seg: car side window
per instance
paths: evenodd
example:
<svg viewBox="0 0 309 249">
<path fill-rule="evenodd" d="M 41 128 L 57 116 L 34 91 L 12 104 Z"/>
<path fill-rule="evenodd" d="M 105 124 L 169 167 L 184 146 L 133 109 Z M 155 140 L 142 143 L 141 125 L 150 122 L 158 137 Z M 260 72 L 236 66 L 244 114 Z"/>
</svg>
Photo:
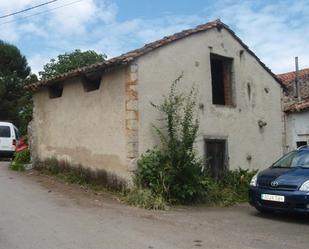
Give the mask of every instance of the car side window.
<svg viewBox="0 0 309 249">
<path fill-rule="evenodd" d="M 16 140 L 19 140 L 20 136 L 20 135 L 19 131 L 15 128 L 14 127 L 15 137 L 16 135 Z"/>
<path fill-rule="evenodd" d="M 300 152 L 295 163 L 293 164 L 296 166 L 309 167 L 309 153 L 307 152 L 302 152 L 301 154 Z"/>
</svg>

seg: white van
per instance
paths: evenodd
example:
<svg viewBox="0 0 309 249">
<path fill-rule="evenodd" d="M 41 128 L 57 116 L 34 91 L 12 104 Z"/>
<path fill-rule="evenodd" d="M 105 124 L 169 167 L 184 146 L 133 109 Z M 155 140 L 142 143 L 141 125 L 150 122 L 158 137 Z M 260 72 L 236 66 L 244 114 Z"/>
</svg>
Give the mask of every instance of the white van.
<svg viewBox="0 0 309 249">
<path fill-rule="evenodd" d="M 6 122 L 0 122 L 0 157 L 12 157 L 15 151 L 17 143 L 18 143 L 20 135 L 18 130 L 12 123 Z"/>
</svg>

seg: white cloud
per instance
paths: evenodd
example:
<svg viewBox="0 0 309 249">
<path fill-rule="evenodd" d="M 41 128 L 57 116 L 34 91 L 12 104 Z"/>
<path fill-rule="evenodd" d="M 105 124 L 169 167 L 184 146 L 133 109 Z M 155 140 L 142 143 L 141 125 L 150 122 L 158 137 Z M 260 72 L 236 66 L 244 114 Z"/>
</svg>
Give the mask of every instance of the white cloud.
<svg viewBox="0 0 309 249">
<path fill-rule="evenodd" d="M 309 42 L 309 30 L 308 20 L 309 2 L 300 0 L 294 5 L 286 1 L 277 1 L 264 7 L 256 7 L 254 1 L 245 1 L 238 3 L 229 2 L 228 7 L 224 8 L 220 5 L 216 6 L 217 12 L 221 17 L 223 22 L 225 22 L 236 29 L 236 33 L 260 58 L 267 65 L 276 73 L 280 73 L 294 70 L 294 57 L 299 56 L 301 67 L 309 67 Z"/>
<path fill-rule="evenodd" d="M 59 54 L 79 48 L 86 50 L 91 49 L 107 54 L 109 57 L 118 55 L 147 43 L 182 30 L 214 19 L 219 18 L 231 27 L 242 40 L 259 56 L 262 61 L 276 73 L 293 70 L 293 56 L 299 56 L 301 67 L 309 67 L 309 42 L 309 14 L 309 2 L 305 0 L 298 0 L 296 4 L 291 4 L 291 0 L 270 1 L 266 3 L 255 1 L 238 1 L 226 0 L 209 3 L 204 2 L 207 6 L 206 13 L 201 11 L 194 15 L 176 15 L 170 12 L 166 12 L 152 19 L 136 18 L 119 21 L 118 14 L 119 7 L 111 0 L 83 0 L 79 1 L 69 0 L 62 0 L 38 9 L 5 20 L 15 20 L 24 16 L 46 10 L 51 10 L 56 7 L 73 3 L 73 4 L 52 11 L 47 14 L 34 16 L 20 22 L 1 25 L 0 19 L 0 39 L 4 39 L 24 48 L 29 59 L 29 63 L 35 72 L 41 69 L 43 64 L 47 63 L 51 57 L 55 57 Z M 0 16 L 9 13 L 42 3 L 42 0 L 12 0 L 8 1 L 0 1 Z M 208 16 L 207 20 L 203 16 Z"/>
<path fill-rule="evenodd" d="M 110 23 L 115 21 L 118 10 L 118 6 L 114 3 L 110 3 L 108 4 L 104 2 L 99 2 L 96 9 L 96 13 L 95 14 L 98 19 L 103 21 L 105 23 Z"/>
<path fill-rule="evenodd" d="M 12 42 L 16 42 L 23 37 L 30 35 L 36 40 L 42 39 L 42 47 L 36 49 L 38 52 L 30 55 L 29 63 L 36 72 L 42 67 L 35 64 L 40 63 L 45 63 L 49 61 L 43 59 L 49 57 L 47 55 L 55 54 L 45 51 L 47 50 L 58 51 L 58 54 L 78 48 L 93 49 L 100 52 L 105 53 L 110 57 L 115 56 L 162 37 L 197 24 L 201 19 L 197 16 L 184 16 L 167 14 L 154 19 L 134 19 L 122 21 L 117 21 L 118 7 L 115 3 L 109 1 L 82 0 L 71 5 L 53 11 L 46 15 L 41 15 L 31 18 L 20 26 L 13 22 L 7 31 L 11 36 L 7 36 Z M 72 3 L 74 0 L 62 0 L 60 5 L 60 1 L 44 8 L 51 10 L 58 6 L 62 6 Z M 24 3 L 19 8 L 24 8 L 37 4 L 36 1 L 24 0 L 20 1 Z"/>
<path fill-rule="evenodd" d="M 35 55 L 28 58 L 28 63 L 31 67 L 31 68 L 32 73 L 39 74 L 37 73 L 43 69 L 43 65 L 47 63 L 49 61 L 50 55 L 49 55 L 35 54 Z"/>
<path fill-rule="evenodd" d="M 18 41 L 20 36 L 16 30 L 16 27 L 14 23 L 9 23 L 7 24 L 6 25 L 4 29 L 4 27 L 0 25 L 1 32 L 0 33 L 0 39 L 6 41 L 13 43 Z"/>
<path fill-rule="evenodd" d="M 118 55 L 141 46 L 146 43 L 148 43 L 179 31 L 193 26 L 202 21 L 198 16 L 188 16 L 184 17 L 176 16 L 164 16 L 159 18 L 147 20 L 143 19 L 136 19 L 120 22 L 116 21 L 107 25 L 98 27 L 94 30 L 96 41 L 92 43 L 94 48 L 97 50 L 105 52 L 109 57 Z"/>
<path fill-rule="evenodd" d="M 0 19 L 0 28 L 1 30 L 0 35 L 0 39 L 11 42 L 18 42 L 26 33 L 26 35 L 30 32 L 40 36 L 42 36 L 44 32 L 39 26 L 41 27 L 40 19 L 36 17 L 32 17 L 25 25 L 22 21 L 28 21 L 27 17 L 36 13 L 42 9 L 38 9 L 40 8 L 20 13 L 7 17 Z M 43 3 L 39 0 L 11 0 L 9 1 L 0 1 L 0 15 L 2 16 L 11 14 Z M 47 8 L 46 6 L 43 6 L 43 10 Z M 38 27 L 36 24 L 36 22 L 40 24 Z"/>
<path fill-rule="evenodd" d="M 40 1 L 36 0 L 10 0 L 8 1 L 0 1 L 0 5 L 1 15 L 4 15 L 9 14 L 18 10 L 22 10 L 23 9 L 27 6 L 31 4 L 35 5 L 36 4 Z"/>
<path fill-rule="evenodd" d="M 19 27 L 19 29 L 23 31 L 26 36 L 30 37 L 37 36 L 43 38 L 48 38 L 49 36 L 48 32 L 47 32 L 43 29 L 38 26 L 37 24 L 33 23 L 27 23 L 25 24 L 21 24 Z"/>
<path fill-rule="evenodd" d="M 60 8 L 50 13 L 48 27 L 50 30 L 54 30 L 58 33 L 61 33 L 67 35 L 65 36 L 75 34 L 82 35 L 86 30 L 86 24 L 94 18 L 96 11 L 97 7 L 94 0 L 89 0 L 85 1 L 81 1 L 66 7 Z M 65 2 L 68 4 L 71 2 Z"/>
</svg>

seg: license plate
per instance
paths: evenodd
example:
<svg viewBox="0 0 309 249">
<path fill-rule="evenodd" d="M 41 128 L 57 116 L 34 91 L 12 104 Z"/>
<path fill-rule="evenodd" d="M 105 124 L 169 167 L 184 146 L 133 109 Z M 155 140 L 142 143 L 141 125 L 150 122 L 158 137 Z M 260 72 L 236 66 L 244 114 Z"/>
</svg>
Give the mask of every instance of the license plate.
<svg viewBox="0 0 309 249">
<path fill-rule="evenodd" d="M 263 200 L 278 202 L 285 202 L 285 196 L 275 195 L 266 194 L 262 194 L 261 197 L 262 201 Z"/>
</svg>

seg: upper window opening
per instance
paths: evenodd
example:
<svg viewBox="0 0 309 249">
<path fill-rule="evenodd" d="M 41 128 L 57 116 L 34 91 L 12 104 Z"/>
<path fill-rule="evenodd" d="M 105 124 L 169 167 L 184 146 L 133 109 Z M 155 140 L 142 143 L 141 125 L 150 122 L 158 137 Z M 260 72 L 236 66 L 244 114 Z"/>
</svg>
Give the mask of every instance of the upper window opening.
<svg viewBox="0 0 309 249">
<path fill-rule="evenodd" d="M 49 89 L 49 97 L 52 98 L 58 98 L 62 96 L 63 90 L 63 85 L 53 85 L 55 86 L 50 86 Z"/>
<path fill-rule="evenodd" d="M 211 64 L 211 68 L 212 90 L 212 102 L 213 104 L 222 105 L 227 105 L 232 106 L 233 104 L 232 81 L 232 73 L 233 59 L 231 58 L 220 56 L 215 54 L 211 54 L 210 56 Z"/>
<path fill-rule="evenodd" d="M 98 90 L 100 88 L 101 78 L 101 77 L 93 79 L 91 79 L 87 77 L 83 77 L 82 82 L 84 89 L 85 92 L 89 92 L 91 91 Z"/>
</svg>

